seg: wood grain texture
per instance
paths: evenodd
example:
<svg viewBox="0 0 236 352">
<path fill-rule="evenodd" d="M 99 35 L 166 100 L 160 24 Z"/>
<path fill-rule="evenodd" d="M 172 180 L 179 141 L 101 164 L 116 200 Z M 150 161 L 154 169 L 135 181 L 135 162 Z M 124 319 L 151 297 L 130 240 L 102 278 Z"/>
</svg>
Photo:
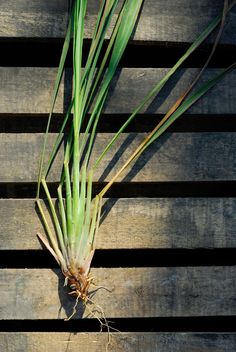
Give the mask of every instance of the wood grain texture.
<svg viewBox="0 0 236 352">
<path fill-rule="evenodd" d="M 199 0 L 196 5 L 195 1 L 184 0 L 145 0 L 141 15 L 134 36 L 134 40 L 188 42 L 193 41 L 208 23 L 212 19 L 221 12 L 223 4 L 223 0 Z M 66 2 L 62 0 L 53 0 L 49 2 L 46 0 L 9 0 L 5 1 L 1 1 L 0 18 L 0 37 L 34 37 L 53 38 L 64 37 L 66 27 L 68 20 L 68 10 L 70 2 Z M 94 0 L 88 1 L 88 10 L 85 34 L 85 38 L 91 38 L 97 14 L 99 1 Z M 236 27 L 234 19 L 236 9 L 234 8 L 228 20 L 227 26 L 222 39 L 222 43 L 236 44 L 235 36 L 231 35 L 235 32 Z"/>
<path fill-rule="evenodd" d="M 236 213 L 236 198 L 174 198 L 152 199 L 144 198 L 124 199 L 105 199 L 104 211 L 108 213 L 100 227 L 97 243 L 97 249 L 138 248 L 236 248 L 235 230 L 236 226 L 235 211 Z M 38 232 L 43 233 L 42 226 L 34 208 L 34 201 L 30 199 L 0 199 L 0 217 L 1 221 L 0 234 L 0 250 L 37 250 L 43 248 L 34 234 Z"/>
<path fill-rule="evenodd" d="M 236 348 L 236 335 L 224 333 L 184 333 L 113 333 L 111 339 L 111 343 L 109 351 L 124 352 L 168 352 L 172 351 L 179 352 L 233 352 Z M 0 333 L 0 347 L 2 351 L 11 352 L 19 352 L 19 347 L 20 346 L 24 352 L 49 352 L 53 351 L 62 352 L 77 352 L 78 348 L 84 352 L 98 352 L 105 351 L 105 347 L 107 342 L 107 333 L 33 333 L 17 333 L 13 333 Z"/>
<path fill-rule="evenodd" d="M 202 181 L 225 180 L 236 180 L 236 156 L 235 152 L 236 142 L 236 134 L 232 132 L 223 133 L 206 133 L 167 133 L 149 147 L 135 164 L 129 167 L 123 175 L 118 181 L 132 182 L 181 181 Z M 43 138 L 43 134 L 1 134 L 0 143 L 0 182 L 33 182 L 37 181 L 38 166 Z M 119 169 L 143 139 L 146 134 L 140 134 L 134 133 L 126 134 L 124 133 L 117 142 L 113 149 L 107 153 L 94 175 L 94 181 L 108 181 Z M 101 133 L 97 135 L 93 154 L 91 159 L 91 163 L 96 159 L 113 135 L 111 134 Z M 60 165 L 62 161 L 60 152 L 58 157 L 48 179 L 50 181 L 56 182 L 59 178 Z M 48 143 L 48 148 L 52 143 L 55 135 L 51 134 Z"/>
<path fill-rule="evenodd" d="M 95 279 L 96 285 L 103 285 L 112 292 L 102 289 L 97 291 L 92 300 L 104 309 L 107 317 L 163 317 L 236 315 L 236 302 L 235 297 L 236 283 L 235 279 L 236 267 L 227 267 L 199 267 L 155 268 L 102 268 L 92 269 L 91 274 Z M 52 319 L 63 318 L 72 312 L 75 299 L 67 294 L 67 288 L 63 287 L 64 281 L 60 273 L 58 282 L 58 270 L 40 269 L 0 269 L 0 319 L 6 320 L 11 319 Z M 91 317 L 90 310 L 94 308 L 91 304 L 84 313 L 84 317 Z M 81 312 L 83 308 L 81 303 L 77 318 L 81 316 Z"/>
<path fill-rule="evenodd" d="M 2 67 L 0 70 L 0 114 L 16 114 L 20 113 L 24 114 L 45 113 L 49 113 L 53 89 L 53 84 L 56 73 L 56 68 L 12 67 Z M 113 83 L 103 112 L 116 114 L 129 113 L 133 111 L 141 100 L 164 75 L 170 69 L 156 68 L 124 68 L 117 72 Z M 236 90 L 235 84 L 236 76 L 236 69 L 228 74 L 210 91 L 187 112 L 190 114 L 234 114 L 236 110 L 236 100 L 235 102 Z M 184 92 L 197 73 L 199 69 L 181 69 L 176 75 L 163 89 L 150 105 L 145 107 L 142 112 L 148 114 L 161 114 L 166 112 L 171 106 Z M 62 82 L 54 112 L 61 113 L 66 110 L 70 97 L 71 75 L 71 71 L 67 69 Z M 210 79 L 220 70 L 217 69 L 209 69 L 205 72 L 204 81 Z"/>
</svg>

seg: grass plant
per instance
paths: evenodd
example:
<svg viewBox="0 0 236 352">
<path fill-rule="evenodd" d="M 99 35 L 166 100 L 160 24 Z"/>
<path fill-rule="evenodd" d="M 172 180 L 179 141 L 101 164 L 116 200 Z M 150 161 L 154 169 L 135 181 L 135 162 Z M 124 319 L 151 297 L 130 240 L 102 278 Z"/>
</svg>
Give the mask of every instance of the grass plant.
<svg viewBox="0 0 236 352">
<path fill-rule="evenodd" d="M 134 29 L 143 4 L 143 0 L 103 0 L 99 10 L 86 63 L 82 66 L 84 27 L 87 4 L 87 0 L 75 0 L 73 5 L 57 74 L 47 128 L 45 135 L 40 162 L 36 202 L 42 219 L 46 234 L 37 234 L 41 240 L 57 261 L 65 277 L 65 281 L 71 289 L 71 294 L 85 302 L 88 298 L 91 281 L 90 267 L 96 246 L 96 240 L 98 232 L 103 198 L 113 184 L 130 164 L 140 156 L 146 148 L 164 133 L 169 126 L 215 85 L 226 73 L 234 68 L 235 64 L 223 70 L 214 77 L 200 86 L 195 87 L 214 52 L 224 26 L 226 15 L 234 5 L 236 1 L 229 2 L 225 1 L 221 14 L 214 18 L 190 46 L 179 60 L 142 100 L 127 120 L 104 148 L 96 160 L 92 164 L 90 161 L 94 146 L 98 123 L 101 116 L 111 83 L 121 58 Z M 219 28 L 211 53 L 206 63 L 191 83 L 154 129 L 147 136 L 115 175 L 98 194 L 92 197 L 93 176 L 107 152 L 111 149 L 127 126 L 144 107 L 153 100 L 186 59 L 194 52 L 217 27 Z M 52 116 L 69 49 L 70 42 L 73 42 L 73 94 L 65 117 L 50 154 L 46 156 L 46 147 L 48 142 L 49 130 Z M 56 156 L 63 141 L 65 144 L 63 165 L 57 191 L 57 203 L 52 199 L 47 179 Z M 53 227 L 49 222 L 42 204 L 41 191 L 46 197 Z M 112 21 L 115 22 L 107 46 L 104 45 Z M 65 133 L 65 125 L 69 125 L 69 133 Z M 84 132 L 81 133 L 82 126 L 86 123 Z"/>
</svg>

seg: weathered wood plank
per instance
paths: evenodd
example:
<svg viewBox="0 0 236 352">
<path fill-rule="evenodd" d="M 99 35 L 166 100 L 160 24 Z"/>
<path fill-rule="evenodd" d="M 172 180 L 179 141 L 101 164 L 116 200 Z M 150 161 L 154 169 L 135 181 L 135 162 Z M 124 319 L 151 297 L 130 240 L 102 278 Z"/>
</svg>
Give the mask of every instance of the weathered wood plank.
<svg viewBox="0 0 236 352">
<path fill-rule="evenodd" d="M 12 67 L 2 67 L 0 70 L 0 114 L 35 113 L 48 113 L 50 109 L 51 99 L 53 91 L 53 83 L 56 73 L 56 68 Z M 106 113 L 130 113 L 155 84 L 161 79 L 168 69 L 158 68 L 124 68 L 116 74 L 104 111 Z M 235 99 L 236 93 L 235 81 L 236 77 L 236 69 L 225 76 L 223 80 L 215 87 L 210 91 L 187 112 L 190 114 L 234 114 L 236 110 L 236 103 Z M 165 113 L 170 107 L 183 93 L 198 71 L 197 69 L 181 69 L 178 73 L 175 78 L 171 80 L 152 103 L 149 107 L 145 107 L 142 112 L 149 114 L 152 113 Z M 68 69 L 65 74 L 58 97 L 55 112 L 62 113 L 68 105 L 70 90 L 71 71 Z M 209 69 L 205 72 L 204 81 L 214 76 L 220 70 L 214 69 Z"/>
<path fill-rule="evenodd" d="M 236 247 L 236 239 L 235 235 L 236 221 L 235 216 L 236 202 L 236 198 L 212 198 L 140 199 L 112 199 L 106 200 L 104 210 L 110 211 L 100 227 L 97 243 L 97 248 L 102 249 L 131 248 L 232 248 Z M 31 249 L 36 250 L 41 249 L 41 245 L 35 235 L 38 232 L 43 232 L 42 226 L 34 208 L 34 201 L 30 199 L 18 200 L 20 199 L 0 199 L 0 219 L 2 219 L 0 229 L 0 250 L 27 250 Z"/>
<path fill-rule="evenodd" d="M 111 339 L 111 343 L 109 347 L 111 351 L 120 352 L 144 352 L 168 352 L 172 351 L 179 352 L 187 352 L 191 351 L 204 352 L 233 352 L 236 348 L 236 334 L 218 333 L 140 333 L 113 333 Z M 84 352 L 99 352 L 104 351 L 107 341 L 107 334 L 97 333 L 27 333 L 17 333 L 0 333 L 0 347 L 2 351 L 11 352 L 15 352 L 20 350 L 26 352 L 49 352 L 54 351 L 61 352 L 65 352 L 67 347 L 69 352 L 77 352 L 78 348 Z"/>
<path fill-rule="evenodd" d="M 199 181 L 222 180 L 236 180 L 235 160 L 236 134 L 232 132 L 220 133 L 167 133 L 149 147 L 135 165 L 130 167 L 123 176 L 122 181 L 129 182 L 142 181 Z M 0 143 L 0 163 L 1 167 L 0 172 L 0 182 L 33 182 L 37 181 L 38 166 L 43 138 L 43 134 L 1 134 Z M 146 134 L 141 134 L 131 133 L 122 135 L 114 148 L 107 153 L 94 175 L 94 180 L 107 181 L 115 174 L 143 139 Z M 94 151 L 91 162 L 96 159 L 112 136 L 112 134 L 101 133 L 97 135 Z M 61 161 L 56 160 L 55 164 L 48 181 L 57 181 L 59 177 L 60 166 Z M 51 135 L 49 143 L 53 141 L 53 135 Z M 57 157 L 60 158 L 60 152 Z"/>
<path fill-rule="evenodd" d="M 196 37 L 209 22 L 212 19 L 221 12 L 223 4 L 223 0 L 199 0 L 197 4 L 193 1 L 185 0 L 180 0 L 176 1 L 172 0 L 161 0 L 157 2 L 156 0 L 145 0 L 142 11 L 134 37 L 134 40 L 188 42 L 193 41 Z M 1 3 L 0 16 L 0 37 L 35 37 L 54 38 L 63 37 L 68 19 L 68 2 L 61 0 L 54 0 L 49 2 L 46 0 L 36 0 L 32 1 L 28 0 L 9 0 Z M 85 36 L 90 39 L 95 22 L 99 2 L 95 0 L 88 1 L 88 11 Z M 228 22 L 227 27 L 222 39 L 223 43 L 236 44 L 234 35 L 236 27 L 234 19 L 236 9 L 233 9 Z"/>
<path fill-rule="evenodd" d="M 97 291 L 93 298 L 94 302 L 105 309 L 106 317 L 154 317 L 197 316 L 209 316 L 232 315 L 236 314 L 236 303 L 235 296 L 236 284 L 235 279 L 236 267 L 189 267 L 167 268 L 102 268 L 92 269 L 91 275 L 96 278 L 96 284 L 106 286 L 111 292 L 102 289 Z M 68 295 L 61 276 L 59 286 L 57 276 L 58 270 L 53 271 L 48 269 L 0 269 L 0 319 L 6 320 L 11 319 L 50 319 L 63 318 L 72 312 L 74 299 Z M 89 315 L 92 305 L 85 312 L 85 316 Z M 58 312 L 61 304 L 61 313 Z"/>
</svg>

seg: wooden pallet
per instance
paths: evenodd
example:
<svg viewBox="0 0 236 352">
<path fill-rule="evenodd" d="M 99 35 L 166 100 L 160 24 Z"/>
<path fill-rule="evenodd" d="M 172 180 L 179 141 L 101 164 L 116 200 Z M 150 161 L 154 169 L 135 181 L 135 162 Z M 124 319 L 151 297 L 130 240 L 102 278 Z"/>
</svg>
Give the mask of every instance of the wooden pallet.
<svg viewBox="0 0 236 352">
<path fill-rule="evenodd" d="M 199 102 L 193 106 L 183 118 L 136 162 L 117 183 L 104 202 L 106 214 L 101 225 L 92 272 L 98 285 L 106 286 L 110 291 L 99 290 L 93 300 L 105 310 L 108 320 L 114 320 L 114 326 L 121 329 L 112 336 L 111 351 L 184 352 L 194 351 L 209 352 L 232 352 L 236 350 L 235 318 L 236 314 L 236 263 L 235 259 L 236 235 L 235 199 L 236 163 L 235 149 L 236 75 L 235 69 Z M 0 47 L 6 50 L 0 58 L 0 198 L 0 251 L 0 350 L 4 352 L 79 351 L 101 352 L 105 350 L 107 334 L 98 332 L 98 325 L 94 325 L 93 319 L 81 319 L 82 306 L 72 322 L 62 320 L 71 314 L 74 302 L 63 285 L 59 269 L 40 244 L 35 234 L 43 229 L 34 207 L 34 196 L 36 187 L 38 164 L 44 129 L 50 104 L 56 70 L 50 60 L 60 47 L 68 19 L 69 4 L 63 0 L 7 0 L 0 5 Z M 168 69 L 164 60 L 170 52 L 175 54 L 182 50 L 222 8 L 223 0 L 196 1 L 182 0 L 146 0 L 133 39 L 128 48 L 131 58 L 127 67 L 120 68 L 108 99 L 97 138 L 95 156 L 109 139 L 126 114 L 130 113 L 140 99 Z M 137 144 L 181 93 L 194 76 L 198 68 L 184 66 L 155 101 L 140 114 L 116 146 L 107 156 L 95 175 L 96 187 L 108 181 Z M 71 92 L 71 69 L 66 68 L 56 107 L 52 130 L 56 132 L 57 124 L 66 108 Z M 228 19 L 219 52 L 231 53 L 233 62 L 236 50 L 236 7 Z M 96 0 L 90 0 L 85 35 L 90 39 L 98 5 Z M 157 63 L 148 68 L 149 58 L 144 59 L 144 67 L 137 67 L 138 58 L 133 54 L 137 48 L 156 57 Z M 218 53 L 214 66 L 207 69 L 205 79 L 219 71 L 222 63 Z M 52 189 L 58 180 L 60 161 L 58 157 L 50 179 Z M 195 63 L 213 41 L 212 37 L 195 56 Z M 40 58 L 31 52 L 37 45 L 42 51 Z M 49 139 L 52 143 L 56 135 L 51 132 Z"/>
</svg>

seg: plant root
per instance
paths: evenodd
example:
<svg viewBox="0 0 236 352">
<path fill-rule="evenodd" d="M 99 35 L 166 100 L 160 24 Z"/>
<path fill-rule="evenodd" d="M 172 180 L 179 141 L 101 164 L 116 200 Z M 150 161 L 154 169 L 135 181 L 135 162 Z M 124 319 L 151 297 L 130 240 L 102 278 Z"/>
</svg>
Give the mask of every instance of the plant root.
<svg viewBox="0 0 236 352">
<path fill-rule="evenodd" d="M 80 268 L 76 273 L 71 273 L 70 271 L 64 272 L 63 273 L 65 277 L 64 286 L 68 286 L 72 290 L 69 294 L 82 299 L 83 301 L 87 299 L 89 287 L 93 279 L 93 277 L 89 277 L 91 276 L 85 274 Z"/>
<path fill-rule="evenodd" d="M 77 295 L 76 300 L 75 305 L 74 305 L 72 313 L 70 316 L 64 319 L 65 321 L 69 321 L 76 313 L 77 312 L 76 308 L 77 308 L 80 297 L 78 296 Z"/>
<path fill-rule="evenodd" d="M 101 306 L 96 303 L 89 297 L 88 297 L 86 301 L 84 303 L 86 307 L 86 308 L 89 312 L 89 313 L 88 317 L 90 315 L 99 321 L 100 325 L 100 332 L 102 332 L 104 327 L 107 329 L 108 337 L 108 339 L 106 345 L 106 352 L 108 352 L 109 347 L 111 343 L 112 334 L 111 331 L 121 332 L 119 330 L 114 328 L 109 325 L 110 321 L 108 321 L 105 315 L 105 313 Z M 93 304 L 91 305 L 96 308 L 101 317 L 99 317 L 91 308 L 90 310 L 89 304 Z"/>
<path fill-rule="evenodd" d="M 78 305 L 80 300 L 82 301 L 85 307 L 88 312 L 88 317 L 90 316 L 94 318 L 99 321 L 100 327 L 100 332 L 102 332 L 104 328 L 107 330 L 108 335 L 108 339 L 106 345 L 106 352 L 108 352 L 109 347 L 111 343 L 111 339 L 112 335 L 111 331 L 119 332 L 120 331 L 114 328 L 109 325 L 110 321 L 107 320 L 105 313 L 101 306 L 94 302 L 91 297 L 95 294 L 98 290 L 103 289 L 109 292 L 113 292 L 105 287 L 96 285 L 93 281 L 94 278 L 77 273 L 77 276 L 72 275 L 68 273 L 64 273 L 65 279 L 64 286 L 69 286 L 72 291 L 68 293 L 76 298 L 71 315 L 63 320 L 68 321 L 76 314 Z M 94 291 L 88 292 L 90 285 L 97 287 Z M 96 309 L 91 309 L 90 306 L 91 305 Z"/>
<path fill-rule="evenodd" d="M 92 280 L 91 282 L 91 286 L 97 287 L 95 289 L 89 292 L 89 296 L 90 298 L 94 296 L 98 291 L 102 289 L 110 293 L 112 293 L 113 290 L 111 290 L 104 286 L 98 285 L 96 285 Z"/>
</svg>

